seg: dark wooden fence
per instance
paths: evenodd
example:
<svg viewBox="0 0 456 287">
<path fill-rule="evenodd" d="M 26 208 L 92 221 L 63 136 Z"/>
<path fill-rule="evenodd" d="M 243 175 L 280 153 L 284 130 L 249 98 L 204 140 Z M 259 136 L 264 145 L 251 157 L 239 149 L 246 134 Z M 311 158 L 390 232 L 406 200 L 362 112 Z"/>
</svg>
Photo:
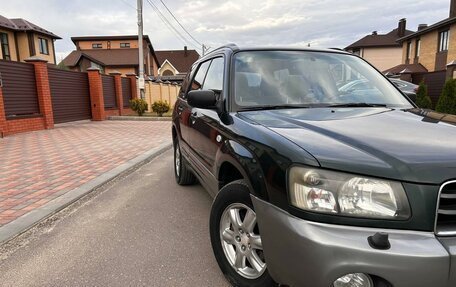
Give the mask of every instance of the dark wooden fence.
<svg viewBox="0 0 456 287">
<path fill-rule="evenodd" d="M 87 119 L 91 119 L 90 96 L 88 78 L 87 73 L 67 71 L 54 68 L 48 68 L 48 72 L 51 92 L 53 110 L 54 122 L 59 123 L 81 120 Z"/>
<path fill-rule="evenodd" d="M 129 102 L 132 98 L 131 84 L 131 80 L 128 78 L 123 78 L 121 79 L 122 85 L 122 91 L 123 103 L 123 107 L 130 107 L 130 103 Z"/>
<path fill-rule="evenodd" d="M 446 71 L 436 71 L 438 72 L 433 72 L 418 74 L 413 75 L 413 83 L 418 84 L 422 81 L 427 85 L 428 89 L 428 93 L 433 103 L 434 107 L 435 107 L 443 90 L 444 85 L 446 81 Z"/>
<path fill-rule="evenodd" d="M 40 114 L 35 78 L 34 66 L 31 64 L 6 61 L 0 61 L 0 70 L 3 86 L 3 92 L 5 111 L 7 117 L 30 115 Z"/>
<path fill-rule="evenodd" d="M 104 102 L 105 108 L 116 108 L 117 106 L 116 96 L 115 85 L 115 81 L 113 76 L 106 75 L 102 75 L 103 94 L 104 98 Z"/>
</svg>

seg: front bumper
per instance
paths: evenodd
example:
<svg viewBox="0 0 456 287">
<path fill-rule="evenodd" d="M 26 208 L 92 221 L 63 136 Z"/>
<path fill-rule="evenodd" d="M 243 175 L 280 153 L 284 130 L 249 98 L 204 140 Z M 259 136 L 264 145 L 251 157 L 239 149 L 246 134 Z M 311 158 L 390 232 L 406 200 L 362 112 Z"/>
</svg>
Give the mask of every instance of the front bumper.
<svg viewBox="0 0 456 287">
<path fill-rule="evenodd" d="M 264 251 L 269 273 L 278 283 L 291 286 L 306 287 L 330 287 L 337 278 L 350 273 L 365 273 L 383 278 L 389 282 L 395 287 L 456 287 L 456 239 L 439 240 L 432 232 L 422 232 L 398 230 L 391 230 L 335 225 L 312 222 L 297 218 L 282 210 L 253 196 L 252 201 L 254 205 L 261 234 Z M 391 245 L 390 250 L 377 250 L 369 246 L 367 238 L 377 232 L 388 232 Z"/>
</svg>

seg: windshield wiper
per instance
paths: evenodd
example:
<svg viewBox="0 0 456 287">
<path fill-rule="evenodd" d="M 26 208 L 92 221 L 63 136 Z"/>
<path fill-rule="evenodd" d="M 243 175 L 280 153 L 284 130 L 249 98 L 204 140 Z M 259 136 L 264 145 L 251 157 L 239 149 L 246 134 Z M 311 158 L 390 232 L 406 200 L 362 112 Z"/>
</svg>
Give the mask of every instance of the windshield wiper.
<svg viewBox="0 0 456 287">
<path fill-rule="evenodd" d="M 361 102 L 355 102 L 351 103 L 347 103 L 335 104 L 328 105 L 325 107 L 388 107 L 388 105 L 384 104 L 367 103 Z"/>
<path fill-rule="evenodd" d="M 286 109 L 293 109 L 310 108 L 310 106 L 308 105 L 266 105 L 264 106 L 254 106 L 243 108 L 239 111 L 248 111 L 267 110 Z"/>
</svg>

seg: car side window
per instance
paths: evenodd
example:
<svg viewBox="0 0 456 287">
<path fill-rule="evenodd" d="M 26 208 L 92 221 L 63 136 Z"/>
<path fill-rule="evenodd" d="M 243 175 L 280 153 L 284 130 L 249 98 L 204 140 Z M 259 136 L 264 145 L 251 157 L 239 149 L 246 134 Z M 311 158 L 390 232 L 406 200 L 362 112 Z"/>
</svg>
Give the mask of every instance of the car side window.
<svg viewBox="0 0 456 287">
<path fill-rule="evenodd" d="M 211 61 L 207 61 L 203 63 L 202 63 L 199 68 L 193 80 L 191 85 L 190 90 L 197 90 L 202 89 L 202 86 L 208 69 Z"/>
<path fill-rule="evenodd" d="M 208 71 L 207 74 L 206 78 L 203 84 L 203 89 L 206 90 L 212 90 L 218 93 L 221 93 L 223 86 L 224 63 L 224 58 L 216 58 L 214 59 L 213 59 Z"/>
</svg>

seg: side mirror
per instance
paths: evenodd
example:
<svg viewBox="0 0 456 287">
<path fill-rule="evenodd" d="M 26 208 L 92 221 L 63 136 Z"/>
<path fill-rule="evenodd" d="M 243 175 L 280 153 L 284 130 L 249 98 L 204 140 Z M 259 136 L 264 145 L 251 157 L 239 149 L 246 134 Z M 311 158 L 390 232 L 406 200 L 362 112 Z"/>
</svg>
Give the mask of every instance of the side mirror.
<svg viewBox="0 0 456 287">
<path fill-rule="evenodd" d="M 190 106 L 197 108 L 208 109 L 212 109 L 216 108 L 217 102 L 217 98 L 215 92 L 211 90 L 194 90 L 187 93 L 187 101 Z"/>
</svg>

